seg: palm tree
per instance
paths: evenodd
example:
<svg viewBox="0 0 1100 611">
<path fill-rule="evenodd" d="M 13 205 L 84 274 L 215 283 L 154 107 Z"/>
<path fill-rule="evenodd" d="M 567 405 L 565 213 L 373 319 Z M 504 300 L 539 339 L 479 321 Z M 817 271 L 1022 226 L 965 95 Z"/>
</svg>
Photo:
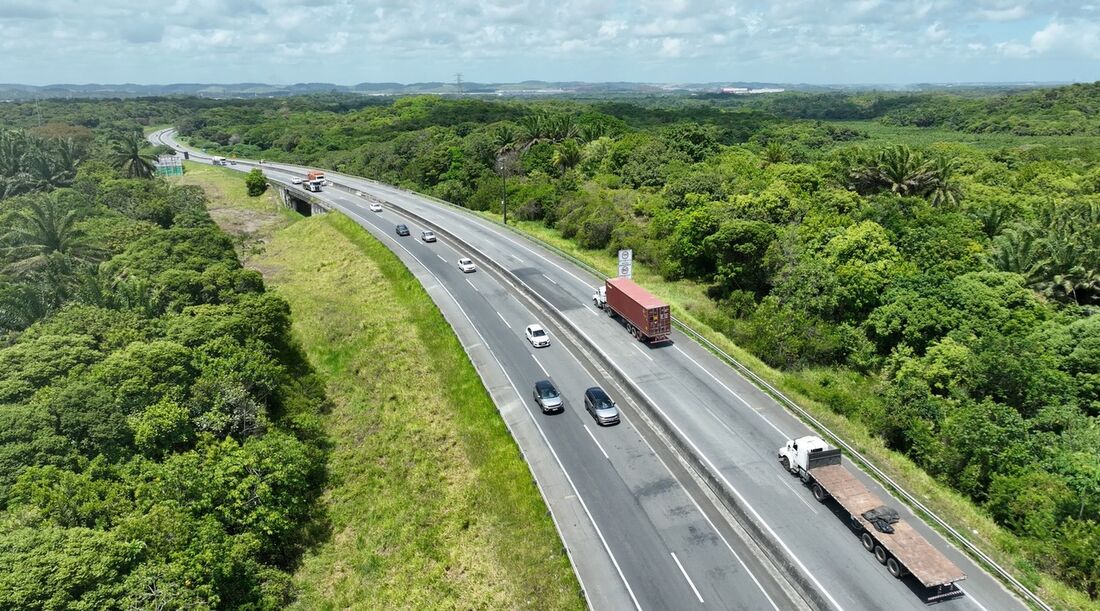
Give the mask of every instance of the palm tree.
<svg viewBox="0 0 1100 611">
<path fill-rule="evenodd" d="M 569 139 L 562 142 L 555 150 L 552 157 L 552 164 L 562 173 L 576 166 L 581 162 L 582 156 L 581 150 L 576 140 Z"/>
<path fill-rule="evenodd" d="M 20 131 L 2 131 L 0 135 L 0 176 L 10 177 L 24 171 L 24 157 L 28 149 L 26 136 Z"/>
<path fill-rule="evenodd" d="M 67 138 L 56 142 L 55 169 L 59 175 L 70 184 L 76 175 L 77 167 L 82 161 L 84 156 L 84 152 L 78 144 L 71 138 Z"/>
<path fill-rule="evenodd" d="M 778 141 L 773 140 L 768 142 L 763 151 L 763 159 L 766 165 L 770 165 L 789 161 L 791 157 L 789 149 L 782 143 Z"/>
<path fill-rule="evenodd" d="M 576 124 L 572 116 L 564 113 L 552 114 L 542 111 L 537 111 L 520 119 L 521 132 L 517 141 L 521 153 L 526 151 L 532 146 L 540 142 L 548 142 L 554 144 L 576 137 L 578 132 Z"/>
<path fill-rule="evenodd" d="M 132 178 L 151 178 L 155 173 L 154 156 L 143 150 L 144 141 L 139 132 L 130 132 L 123 135 L 112 143 L 111 162 L 119 171 Z"/>
<path fill-rule="evenodd" d="M 64 210 L 55 196 L 41 196 L 27 202 L 26 207 L 16 214 L 14 227 L 3 236 L 3 242 L 9 245 L 5 253 L 9 259 L 8 271 L 17 275 L 25 275 L 44 268 L 51 258 L 58 255 L 78 262 L 93 261 L 100 252 L 82 234 L 75 226 L 77 219 L 76 210 Z"/>
<path fill-rule="evenodd" d="M 928 166 L 920 152 L 915 151 L 904 145 L 899 145 L 881 151 L 876 160 L 878 178 L 883 187 L 900 196 L 917 195 L 925 191 L 931 183 L 932 176 Z"/>
<path fill-rule="evenodd" d="M 939 156 L 931 164 L 929 170 L 930 181 L 926 191 L 932 204 L 937 206 L 944 205 L 955 206 L 961 198 L 961 190 L 954 178 L 957 167 L 956 159 Z"/>
<path fill-rule="evenodd" d="M 517 140 L 517 132 L 510 123 L 498 123 L 493 129 L 490 134 L 491 141 L 496 149 L 498 156 L 513 148 Z"/>
<path fill-rule="evenodd" d="M 44 318 L 55 305 L 49 290 L 44 283 L 36 282 L 0 282 L 0 330 L 23 330 L 38 320 Z"/>
<path fill-rule="evenodd" d="M 1007 229 L 995 239 L 989 257 L 990 264 L 997 270 L 1021 274 L 1029 286 L 1036 286 L 1043 281 L 1047 264 L 1047 244 L 1031 226 L 1017 225 Z"/>
<path fill-rule="evenodd" d="M 982 227 L 982 231 L 991 239 L 995 238 L 1001 231 L 1011 218 L 1013 214 L 1012 210 L 1006 205 L 995 205 L 988 207 L 972 211 L 973 216 L 978 220 Z"/>
</svg>

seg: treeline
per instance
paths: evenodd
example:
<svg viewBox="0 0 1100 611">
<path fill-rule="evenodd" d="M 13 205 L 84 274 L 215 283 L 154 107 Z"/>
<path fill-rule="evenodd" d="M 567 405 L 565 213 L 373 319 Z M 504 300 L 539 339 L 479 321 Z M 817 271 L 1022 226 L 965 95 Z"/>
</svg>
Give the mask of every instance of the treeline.
<svg viewBox="0 0 1100 611">
<path fill-rule="evenodd" d="M 312 531 L 325 527 L 316 502 L 324 479 L 326 450 L 318 418 L 324 404 L 323 392 L 291 340 L 288 304 L 265 291 L 261 276 L 240 266 L 231 242 L 208 218 L 202 191 L 154 180 L 129 179 L 94 159 L 80 164 L 69 185 L 0 201 L 0 376 L 0 609 L 98 608 L 281 608 L 294 598 L 290 574 Z"/>
<path fill-rule="evenodd" d="M 967 495 L 1019 538 L 1030 563 L 1097 597 L 1100 583 L 1100 335 L 1100 171 L 1089 158 L 1051 158 L 1022 139 L 1018 146 L 988 151 L 950 142 L 927 147 L 870 145 L 865 134 L 841 124 L 781 120 L 754 112 L 691 108 L 658 111 L 622 104 L 506 103 L 430 98 L 408 98 L 344 114 L 256 112 L 239 122 L 224 122 L 214 112 L 200 115 L 183 130 L 199 144 L 238 154 L 328 167 L 414 188 L 477 210 L 499 210 L 504 173 L 511 217 L 544 223 L 584 247 L 612 252 L 624 247 L 668 278 L 704 282 L 715 305 L 698 314 L 765 361 L 792 373 L 808 393 L 871 430 L 945 484 Z M 1019 100 L 1085 96 L 1090 104 L 1099 96 L 1096 86 L 1020 94 Z M 942 99 L 950 111 L 967 113 L 981 101 Z M 1001 101 L 1007 112 L 1028 112 L 1030 102 Z M 1020 122 L 1045 121 L 1042 112 L 1018 116 Z"/>
</svg>

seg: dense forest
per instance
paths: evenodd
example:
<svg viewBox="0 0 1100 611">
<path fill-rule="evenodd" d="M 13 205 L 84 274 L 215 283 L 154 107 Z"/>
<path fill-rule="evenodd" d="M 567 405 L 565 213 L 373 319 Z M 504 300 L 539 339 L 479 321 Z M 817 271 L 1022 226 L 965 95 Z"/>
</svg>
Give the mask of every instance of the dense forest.
<svg viewBox="0 0 1100 611">
<path fill-rule="evenodd" d="M 241 268 L 230 240 L 209 220 L 202 191 L 147 178 L 149 158 L 137 134 L 93 134 L 85 125 L 52 123 L 52 128 L 0 133 L 6 196 L 0 203 L 0 490 L 0 609 L 206 608 L 280 608 L 294 597 L 289 575 L 312 530 L 323 526 L 315 507 L 325 476 L 326 444 L 317 421 L 325 400 L 321 390 L 290 338 L 289 308 L 283 300 L 265 292 L 260 274 Z M 109 105 L 89 116 L 104 118 L 116 110 Z M 52 171 L 37 173 L 36 164 L 50 165 Z"/>
<path fill-rule="evenodd" d="M 140 174 L 140 155 L 115 134 L 143 125 L 173 123 L 196 145 L 226 154 L 305 163 L 403 185 L 476 210 L 499 210 L 504 173 L 510 217 L 543 224 L 585 248 L 611 253 L 625 247 L 666 278 L 704 284 L 711 303 L 704 320 L 767 363 L 804 380 L 803 391 L 873 433 L 942 483 L 965 495 L 1018 538 L 1002 545 L 1021 556 L 1020 567 L 1052 574 L 1095 599 L 1100 595 L 1100 245 L 1099 83 L 1000 95 L 794 94 L 754 98 L 707 96 L 626 100 L 489 101 L 433 97 L 382 99 L 339 95 L 240 101 L 171 99 L 0 105 L 0 123 L 26 128 L 0 142 L 0 171 L 15 196 L 0 203 L 6 226 L 25 228 L 5 235 L 4 359 L 3 433 L 0 503 L 20 544 L 4 543 L 0 568 L 44 553 L 74 528 L 90 529 L 118 544 L 118 554 L 96 554 L 115 594 L 154 574 L 165 583 L 197 582 L 174 545 L 234 545 L 234 565 L 201 581 L 225 601 L 275 596 L 285 561 L 268 544 L 288 535 L 292 515 L 275 508 L 277 535 L 255 514 L 223 514 L 223 501 L 244 493 L 212 486 L 183 499 L 177 469 L 241 472 L 246 450 L 286 442 L 278 450 L 308 456 L 320 446 L 307 424 L 319 398 L 288 382 L 285 373 L 297 366 L 285 338 L 285 315 L 251 275 L 234 267 L 229 247 L 203 217 L 197 194 L 120 178 L 116 173 Z M 238 392 L 263 408 L 261 432 L 243 432 L 210 411 L 209 385 L 236 370 L 226 362 L 262 363 L 268 385 Z M 133 521 L 154 520 L 158 509 L 189 517 L 186 533 L 212 537 L 188 544 L 177 538 L 131 549 Z M 64 247 L 24 248 L 26 218 L 51 214 L 75 231 Z M 306 470 L 272 497 L 271 506 L 305 513 L 316 473 Z M 80 387 L 84 402 L 123 407 L 109 424 L 59 416 Z M 152 354 L 171 375 L 126 382 L 115 362 L 152 360 Z M 59 370 L 32 356 L 62 347 L 73 363 Z M 261 344 L 242 340 L 230 330 L 254 323 L 269 331 Z M 48 505 L 63 476 L 74 507 Z M 70 139 L 79 157 L 101 150 L 72 173 L 66 159 Z M 218 590 L 229 574 L 250 576 L 245 590 Z M 916 135 L 924 127 L 961 134 L 931 142 Z M 131 335 L 135 335 L 149 355 L 130 353 Z M 977 134 L 1005 135 L 992 145 Z M 240 481 L 203 474 L 204 481 Z"/>
<path fill-rule="evenodd" d="M 881 125 L 911 124 L 1016 134 L 1094 134 L 1100 85 L 1081 85 L 994 97 L 793 95 L 744 103 L 695 99 L 641 103 L 610 101 L 489 102 L 466 99 L 408 98 L 348 111 L 292 111 L 280 100 L 196 113 L 179 122 L 182 133 L 198 145 L 244 156 L 286 160 L 329 167 L 420 190 L 476 210 L 498 210 L 505 172 L 511 216 L 543 223 L 584 247 L 610 252 L 626 247 L 667 278 L 704 282 L 719 312 L 706 321 L 774 367 L 805 374 L 814 397 L 869 429 L 943 483 L 961 492 L 1019 537 L 1029 562 L 1095 597 L 1100 593 L 1100 362 L 1100 179 L 1093 140 L 1084 145 L 1018 140 L 1015 145 L 990 147 L 947 141 L 924 146 L 872 137 L 857 124 L 791 118 L 797 114 L 877 120 Z"/>
</svg>

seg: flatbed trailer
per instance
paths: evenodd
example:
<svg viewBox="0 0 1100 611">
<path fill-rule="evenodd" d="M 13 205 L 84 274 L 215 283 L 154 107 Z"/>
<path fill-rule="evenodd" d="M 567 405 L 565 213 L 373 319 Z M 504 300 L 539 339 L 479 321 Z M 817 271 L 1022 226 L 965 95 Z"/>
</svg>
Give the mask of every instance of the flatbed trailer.
<svg viewBox="0 0 1100 611">
<path fill-rule="evenodd" d="M 867 488 L 855 475 L 841 464 L 841 451 L 836 448 L 829 448 L 817 437 L 805 437 L 789 442 L 785 452 L 781 449 L 780 460 L 791 473 L 799 476 L 811 489 L 815 498 L 824 504 L 831 496 L 849 515 L 851 527 L 857 532 L 862 544 L 893 576 L 900 578 L 911 574 L 926 590 L 925 600 L 932 601 L 963 595 L 956 583 L 967 578 L 964 572 L 902 518 L 890 524 L 894 532 L 882 532 L 863 514 L 885 506 L 881 499 Z M 801 460 L 790 461 L 790 456 L 798 456 Z M 798 452 L 798 444 L 803 444 L 802 452 Z M 813 447 L 816 441 L 821 446 Z"/>
</svg>

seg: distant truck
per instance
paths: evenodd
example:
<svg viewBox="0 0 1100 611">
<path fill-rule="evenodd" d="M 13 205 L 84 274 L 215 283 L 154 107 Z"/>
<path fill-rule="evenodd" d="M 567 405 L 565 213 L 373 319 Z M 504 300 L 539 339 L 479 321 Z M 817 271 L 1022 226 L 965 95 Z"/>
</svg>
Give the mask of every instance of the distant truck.
<svg viewBox="0 0 1100 611">
<path fill-rule="evenodd" d="M 894 576 L 900 578 L 910 574 L 925 588 L 924 598 L 929 602 L 963 595 L 955 583 L 966 579 L 965 573 L 925 539 L 910 525 L 899 517 L 896 511 L 888 507 L 841 464 L 841 450 L 831 447 L 817 436 L 806 436 L 790 440 L 778 451 L 779 462 L 791 473 L 810 486 L 815 499 L 824 504 L 831 496 L 850 516 L 851 527 L 858 533 L 863 546 Z"/>
<path fill-rule="evenodd" d="M 227 163 L 225 157 L 219 156 L 213 156 L 211 159 L 213 165 L 225 166 Z"/>
<path fill-rule="evenodd" d="M 306 181 L 313 181 L 315 180 L 323 182 L 325 181 L 325 175 L 323 171 L 309 171 L 307 174 Z"/>
<path fill-rule="evenodd" d="M 323 180 L 314 179 L 310 180 L 309 179 L 302 181 L 302 187 L 308 191 L 315 192 L 319 192 L 322 190 Z"/>
<path fill-rule="evenodd" d="M 594 305 L 613 316 L 617 315 L 625 321 L 628 331 L 637 339 L 650 343 L 668 340 L 671 330 L 671 318 L 669 305 L 658 299 L 628 278 L 611 278 L 606 280 L 604 286 L 596 288 L 592 297 Z"/>
</svg>

